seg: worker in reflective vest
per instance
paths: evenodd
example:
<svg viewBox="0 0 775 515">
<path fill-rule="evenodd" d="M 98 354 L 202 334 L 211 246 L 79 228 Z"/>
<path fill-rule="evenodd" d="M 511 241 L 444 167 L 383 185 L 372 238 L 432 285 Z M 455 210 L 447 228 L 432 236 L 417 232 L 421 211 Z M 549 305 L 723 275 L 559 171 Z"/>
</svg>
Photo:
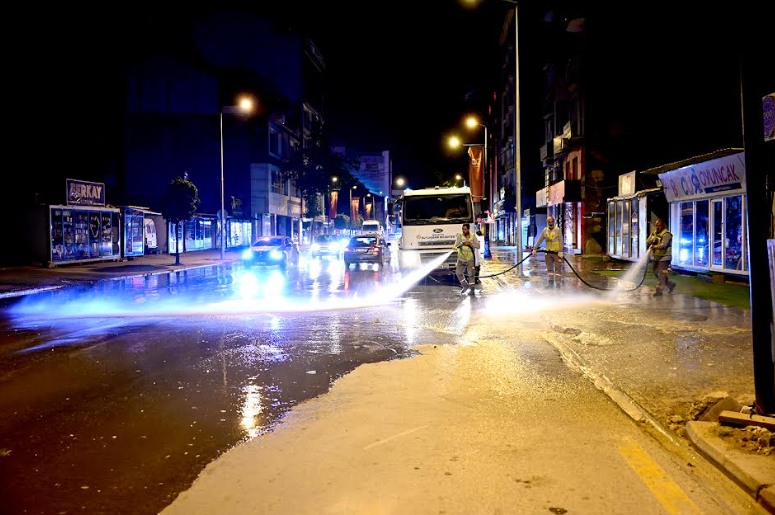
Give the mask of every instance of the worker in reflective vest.
<svg viewBox="0 0 775 515">
<path fill-rule="evenodd" d="M 672 235 L 667 229 L 665 223 L 661 220 L 657 220 L 654 230 L 647 240 L 647 244 L 651 251 L 651 259 L 654 274 L 657 280 L 656 292 L 653 296 L 662 296 L 664 290 L 666 287 L 671 294 L 676 284 L 669 279 L 668 272 L 672 258 Z"/>
<path fill-rule="evenodd" d="M 546 240 L 545 249 L 545 259 L 547 271 L 547 277 L 550 282 L 562 277 L 562 260 L 564 256 L 562 251 L 563 247 L 563 241 L 561 229 L 556 226 L 554 217 L 547 217 L 547 226 L 542 232 L 534 247 L 532 254 L 535 258 L 536 251 L 543 241 Z"/>
<path fill-rule="evenodd" d="M 478 238 L 470 230 L 470 224 L 466 223 L 462 225 L 462 234 L 457 234 L 454 248 L 457 252 L 456 274 L 461 286 L 461 293 L 474 293 L 473 289 L 468 290 L 474 285 L 475 279 L 475 249 L 480 249 L 480 244 Z"/>
</svg>

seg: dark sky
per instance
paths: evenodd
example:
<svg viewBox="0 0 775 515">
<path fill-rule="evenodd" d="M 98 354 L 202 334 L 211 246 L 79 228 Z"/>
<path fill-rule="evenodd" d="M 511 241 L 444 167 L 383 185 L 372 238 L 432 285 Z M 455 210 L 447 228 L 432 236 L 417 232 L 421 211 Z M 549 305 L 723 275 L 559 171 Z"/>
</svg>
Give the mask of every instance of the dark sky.
<svg viewBox="0 0 775 515">
<path fill-rule="evenodd" d="M 465 166 L 465 159 L 456 158 L 445 147 L 446 136 L 453 130 L 466 135 L 460 124 L 467 110 L 466 95 L 476 88 L 482 92 L 489 91 L 487 71 L 496 69 L 499 57 L 498 40 L 508 5 L 495 2 L 485 3 L 475 10 L 465 9 L 456 0 L 438 0 L 430 3 L 434 8 L 419 9 L 424 2 L 360 2 L 350 9 L 346 18 L 329 15 L 326 23 L 310 23 L 310 28 L 326 55 L 330 82 L 328 112 L 332 130 L 336 136 L 349 145 L 375 150 L 388 149 L 394 153 L 394 173 L 421 180 L 438 171 L 451 175 Z M 482 135 L 470 134 L 472 139 Z"/>
<path fill-rule="evenodd" d="M 500 61 L 498 42 L 508 4 L 494 0 L 485 0 L 475 9 L 466 8 L 457 0 L 359 2 L 286 0 L 268 10 L 262 1 L 241 10 L 283 20 L 311 36 L 320 47 L 328 67 L 327 121 L 336 142 L 365 150 L 391 150 L 396 174 L 406 175 L 418 187 L 439 171 L 449 176 L 465 168 L 465 157 L 455 158 L 444 146 L 446 136 L 453 130 L 466 134 L 459 123 L 472 106 L 465 94 L 475 90 L 484 99 L 490 94 Z M 735 53 L 737 41 L 745 29 L 735 5 L 657 1 L 646 3 L 589 2 L 593 14 L 586 27 L 596 31 L 601 67 L 590 72 L 607 85 L 606 109 L 629 114 L 616 129 L 638 135 L 625 145 L 645 165 L 663 164 L 659 161 L 733 141 L 738 124 Z M 41 13 L 28 12 L 16 18 L 23 30 L 6 63 L 18 100 L 10 109 L 19 109 L 19 131 L 28 145 L 25 150 L 43 176 L 56 167 L 69 166 L 80 177 L 99 174 L 100 155 L 111 153 L 110 143 L 99 128 L 111 111 L 112 92 L 106 79 L 132 63 L 159 52 L 186 54 L 191 49 L 190 29 L 194 21 L 210 15 L 207 7 L 132 5 L 123 9 L 56 7 Z M 544 2 L 523 0 L 522 30 L 524 109 L 540 111 L 541 58 L 546 49 L 540 38 Z M 540 123 L 532 119 L 524 128 L 526 137 L 540 133 Z M 762 2 L 752 12 L 771 13 L 771 2 Z M 537 143 L 522 150 L 537 161 Z"/>
</svg>

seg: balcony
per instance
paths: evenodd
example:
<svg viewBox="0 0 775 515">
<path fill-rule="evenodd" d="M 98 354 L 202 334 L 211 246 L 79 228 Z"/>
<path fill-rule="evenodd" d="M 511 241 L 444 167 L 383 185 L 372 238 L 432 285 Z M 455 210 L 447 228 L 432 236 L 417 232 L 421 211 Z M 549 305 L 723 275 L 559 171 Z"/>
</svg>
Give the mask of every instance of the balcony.
<svg viewBox="0 0 775 515">
<path fill-rule="evenodd" d="M 540 155 L 541 161 L 545 163 L 554 156 L 554 147 L 553 142 L 549 142 L 544 144 L 540 146 Z"/>
</svg>

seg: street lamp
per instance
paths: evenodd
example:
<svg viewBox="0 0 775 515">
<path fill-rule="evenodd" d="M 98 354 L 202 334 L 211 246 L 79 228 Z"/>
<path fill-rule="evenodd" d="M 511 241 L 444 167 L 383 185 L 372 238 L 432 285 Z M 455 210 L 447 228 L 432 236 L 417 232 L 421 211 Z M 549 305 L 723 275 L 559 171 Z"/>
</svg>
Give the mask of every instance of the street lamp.
<svg viewBox="0 0 775 515">
<path fill-rule="evenodd" d="M 479 122 L 477 118 L 473 116 L 469 116 L 466 120 L 466 124 L 468 128 L 473 129 L 477 127 L 480 127 L 484 128 L 483 158 L 484 166 L 483 173 L 488 173 L 489 168 L 488 155 L 488 130 L 486 125 Z M 490 258 L 491 256 L 489 246 L 489 225 L 485 223 L 485 247 L 484 258 Z M 492 177 L 490 175 L 490 185 L 491 191 L 489 196 L 490 198 L 490 203 L 492 203 Z M 490 212 L 492 212 L 492 204 L 490 206 Z M 521 227 L 520 229 L 520 235 L 521 233 Z"/>
<path fill-rule="evenodd" d="M 352 209 L 352 194 L 353 190 L 357 190 L 357 185 L 353 185 L 349 190 L 350 198 L 350 207 L 349 205 L 351 215 L 353 214 Z M 351 218 L 351 227 L 353 222 Z M 358 214 L 356 210 L 356 215 Z"/>
<path fill-rule="evenodd" d="M 523 267 L 521 263 L 523 254 L 522 245 L 522 212 L 521 189 L 521 148 L 520 139 L 521 135 L 520 122 L 520 100 L 519 65 L 519 44 L 518 21 L 518 0 L 499 0 L 514 6 L 514 41 L 515 45 L 514 50 L 515 54 L 514 65 L 514 142 L 515 150 L 514 154 L 516 183 L 516 207 L 517 215 L 516 219 L 517 227 L 517 250 L 518 274 L 523 276 Z M 477 5 L 481 0 L 462 0 L 465 5 L 473 7 Z"/>
<path fill-rule="evenodd" d="M 335 177 L 335 176 L 331 178 L 331 182 L 335 184 L 338 182 L 338 177 Z"/>
<path fill-rule="evenodd" d="M 448 143 L 449 147 L 455 149 L 455 148 L 459 148 L 462 144 L 460 139 L 456 136 L 453 136 L 448 139 Z"/>
<path fill-rule="evenodd" d="M 455 179 L 457 180 L 455 181 L 459 181 L 462 180 L 462 176 L 460 174 L 456 174 Z"/>
<path fill-rule="evenodd" d="M 371 198 L 371 204 L 370 219 L 373 219 L 374 217 L 374 199 L 371 193 L 369 193 L 365 196 L 368 198 Z"/>
<path fill-rule="evenodd" d="M 224 180 L 224 149 L 223 126 L 223 114 L 248 114 L 253 111 L 253 100 L 247 96 L 242 96 L 239 101 L 237 106 L 222 106 L 219 113 L 220 145 L 220 184 L 221 206 L 221 234 L 220 257 L 223 261 L 225 257 L 225 242 L 226 222 Z"/>
<path fill-rule="evenodd" d="M 403 187 L 406 183 L 405 179 L 403 178 L 397 178 L 395 182 L 398 187 Z"/>
</svg>

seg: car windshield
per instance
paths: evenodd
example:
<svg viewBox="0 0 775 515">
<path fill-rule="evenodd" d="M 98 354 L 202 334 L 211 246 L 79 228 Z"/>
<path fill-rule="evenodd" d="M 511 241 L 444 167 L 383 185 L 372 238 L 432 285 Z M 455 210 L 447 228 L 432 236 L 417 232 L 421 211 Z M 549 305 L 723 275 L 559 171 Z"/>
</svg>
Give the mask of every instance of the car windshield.
<svg viewBox="0 0 775 515">
<path fill-rule="evenodd" d="M 283 242 L 283 238 L 268 238 L 266 239 L 261 239 L 255 242 L 254 246 L 260 247 L 269 246 L 281 246 Z"/>
<path fill-rule="evenodd" d="M 336 241 L 336 237 L 329 235 L 319 235 L 314 238 L 315 243 L 331 243 Z"/>
<path fill-rule="evenodd" d="M 351 239 L 348 246 L 353 248 L 356 247 L 369 247 L 376 246 L 377 242 L 377 239 L 372 237 L 357 237 Z"/>
<path fill-rule="evenodd" d="M 403 206 L 405 222 L 416 224 L 451 223 L 470 222 L 472 218 L 470 202 L 470 196 L 466 194 L 455 194 L 451 195 L 426 195 L 405 197 Z"/>
</svg>

